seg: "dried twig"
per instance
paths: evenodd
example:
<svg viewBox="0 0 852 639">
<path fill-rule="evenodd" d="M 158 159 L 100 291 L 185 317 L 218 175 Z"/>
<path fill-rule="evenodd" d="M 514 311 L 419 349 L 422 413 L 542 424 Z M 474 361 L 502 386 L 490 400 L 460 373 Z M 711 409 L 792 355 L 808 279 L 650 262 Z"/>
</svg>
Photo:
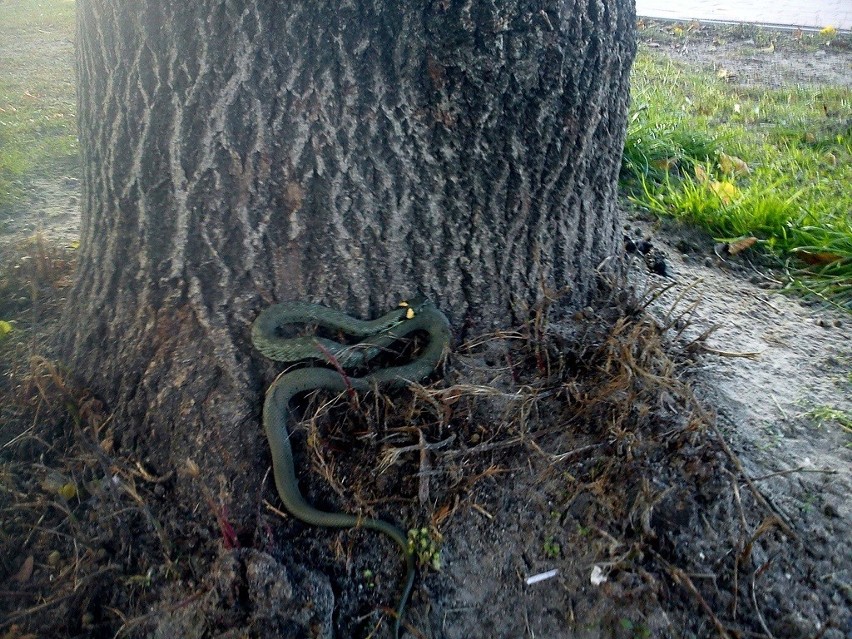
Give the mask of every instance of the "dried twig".
<svg viewBox="0 0 852 639">
<path fill-rule="evenodd" d="M 832 474 L 830 475 L 839 474 L 840 471 L 832 469 L 815 469 L 801 466 L 796 468 L 782 471 L 779 471 L 757 477 L 751 478 L 751 481 L 755 482 L 779 476 L 783 476 L 800 473 L 809 473 Z"/>
</svg>

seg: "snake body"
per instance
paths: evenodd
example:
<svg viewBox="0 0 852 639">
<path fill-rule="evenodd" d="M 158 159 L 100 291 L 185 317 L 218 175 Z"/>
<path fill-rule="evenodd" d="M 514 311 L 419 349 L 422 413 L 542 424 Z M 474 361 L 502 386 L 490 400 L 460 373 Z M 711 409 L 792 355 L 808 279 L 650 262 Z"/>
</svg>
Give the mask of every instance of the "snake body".
<svg viewBox="0 0 852 639">
<path fill-rule="evenodd" d="M 311 525 L 338 528 L 365 528 L 383 533 L 400 546 L 406 563 L 406 581 L 396 609 L 394 636 L 398 637 L 406 604 L 412 590 L 415 573 L 414 557 L 404 532 L 392 524 L 381 520 L 360 517 L 345 513 L 321 511 L 309 504 L 300 493 L 287 425 L 292 416 L 291 401 L 297 394 L 316 389 L 370 391 L 376 386 L 401 387 L 424 378 L 433 372 L 449 347 L 450 330 L 447 318 L 427 299 L 419 298 L 372 321 L 360 320 L 321 305 L 293 302 L 275 305 L 263 310 L 252 325 L 252 343 L 267 358 L 283 362 L 333 358 L 340 367 L 349 368 L 365 364 L 392 343 L 417 331 L 425 331 L 429 337 L 427 344 L 417 358 L 405 364 L 375 370 L 361 377 L 344 376 L 337 370 L 319 367 L 302 368 L 280 375 L 267 391 L 263 409 L 263 424 L 271 451 L 276 488 L 285 509 L 296 518 Z M 352 346 L 317 337 L 282 338 L 276 334 L 284 325 L 305 323 L 343 332 L 363 339 Z"/>
</svg>

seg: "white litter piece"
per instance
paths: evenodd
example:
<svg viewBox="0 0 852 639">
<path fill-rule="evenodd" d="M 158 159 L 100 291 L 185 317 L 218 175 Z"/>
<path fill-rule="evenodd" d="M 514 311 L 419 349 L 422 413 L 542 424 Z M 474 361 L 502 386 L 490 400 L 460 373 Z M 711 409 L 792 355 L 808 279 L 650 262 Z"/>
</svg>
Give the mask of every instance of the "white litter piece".
<svg viewBox="0 0 852 639">
<path fill-rule="evenodd" d="M 608 578 L 601 567 L 597 565 L 595 565 L 592 570 L 590 580 L 592 585 L 596 586 L 600 586 L 602 583 L 606 582 Z"/>
<path fill-rule="evenodd" d="M 551 578 L 557 575 L 559 569 L 554 569 L 549 571 L 530 576 L 526 580 L 526 584 L 529 585 L 543 581 Z"/>
</svg>

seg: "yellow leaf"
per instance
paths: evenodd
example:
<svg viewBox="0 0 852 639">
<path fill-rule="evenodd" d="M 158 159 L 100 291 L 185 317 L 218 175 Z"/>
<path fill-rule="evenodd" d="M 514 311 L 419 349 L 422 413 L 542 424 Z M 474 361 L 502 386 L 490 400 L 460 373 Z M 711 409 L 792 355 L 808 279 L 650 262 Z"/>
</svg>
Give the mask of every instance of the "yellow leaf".
<svg viewBox="0 0 852 639">
<path fill-rule="evenodd" d="M 0 337 L 3 337 L 14 330 L 12 324 L 7 321 L 0 320 Z"/>
<path fill-rule="evenodd" d="M 58 489 L 58 494 L 67 500 L 72 499 L 77 493 L 77 489 L 75 484 L 71 483 L 67 483 L 63 485 Z"/>
<path fill-rule="evenodd" d="M 837 29 L 833 26 L 830 25 L 825 27 L 820 30 L 820 35 L 828 37 L 834 37 L 837 33 Z"/>
<path fill-rule="evenodd" d="M 708 180 L 708 176 L 706 170 L 700 165 L 696 165 L 694 170 L 697 181 L 701 183 L 706 183 Z"/>
<path fill-rule="evenodd" d="M 750 174 L 750 169 L 745 161 L 735 156 L 730 156 L 720 151 L 719 156 L 719 164 L 723 173 L 730 175 L 746 175 Z"/>
<path fill-rule="evenodd" d="M 716 195 L 721 200 L 723 204 L 728 205 L 738 196 L 738 189 L 731 182 L 725 181 L 713 181 L 709 183 L 709 187 Z"/>
<path fill-rule="evenodd" d="M 733 79 L 736 75 L 736 73 L 726 68 L 721 68 L 716 72 L 717 77 L 724 80 L 728 80 Z"/>
</svg>

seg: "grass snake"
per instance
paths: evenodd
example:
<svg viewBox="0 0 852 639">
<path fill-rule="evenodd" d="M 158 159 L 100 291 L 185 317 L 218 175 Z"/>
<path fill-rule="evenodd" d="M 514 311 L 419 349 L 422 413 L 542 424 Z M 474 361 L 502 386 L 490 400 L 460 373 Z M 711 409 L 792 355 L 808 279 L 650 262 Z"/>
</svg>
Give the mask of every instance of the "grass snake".
<svg viewBox="0 0 852 639">
<path fill-rule="evenodd" d="M 407 568 L 406 581 L 396 609 L 394 636 L 398 638 L 406 604 L 412 590 L 415 571 L 413 552 L 403 531 L 391 523 L 344 513 L 322 511 L 309 504 L 300 492 L 289 436 L 288 423 L 292 416 L 291 400 L 298 394 L 316 389 L 369 391 L 378 387 L 398 388 L 423 379 L 433 372 L 449 348 L 450 329 L 447 317 L 427 298 L 417 298 L 374 320 L 360 320 L 325 306 L 302 302 L 289 302 L 268 307 L 261 312 L 252 325 L 251 336 L 254 347 L 269 359 L 282 362 L 321 360 L 334 364 L 336 369 L 312 366 L 281 374 L 267 390 L 263 410 L 263 424 L 271 451 L 276 488 L 286 510 L 297 519 L 311 525 L 335 528 L 365 528 L 385 534 L 400 546 Z M 407 363 L 373 370 L 359 377 L 344 375 L 343 370 L 365 365 L 395 342 L 416 332 L 426 332 L 429 340 L 416 357 Z M 282 327 L 295 324 L 313 325 L 359 338 L 358 342 L 348 345 L 316 336 L 288 338 L 279 336 Z"/>
</svg>

